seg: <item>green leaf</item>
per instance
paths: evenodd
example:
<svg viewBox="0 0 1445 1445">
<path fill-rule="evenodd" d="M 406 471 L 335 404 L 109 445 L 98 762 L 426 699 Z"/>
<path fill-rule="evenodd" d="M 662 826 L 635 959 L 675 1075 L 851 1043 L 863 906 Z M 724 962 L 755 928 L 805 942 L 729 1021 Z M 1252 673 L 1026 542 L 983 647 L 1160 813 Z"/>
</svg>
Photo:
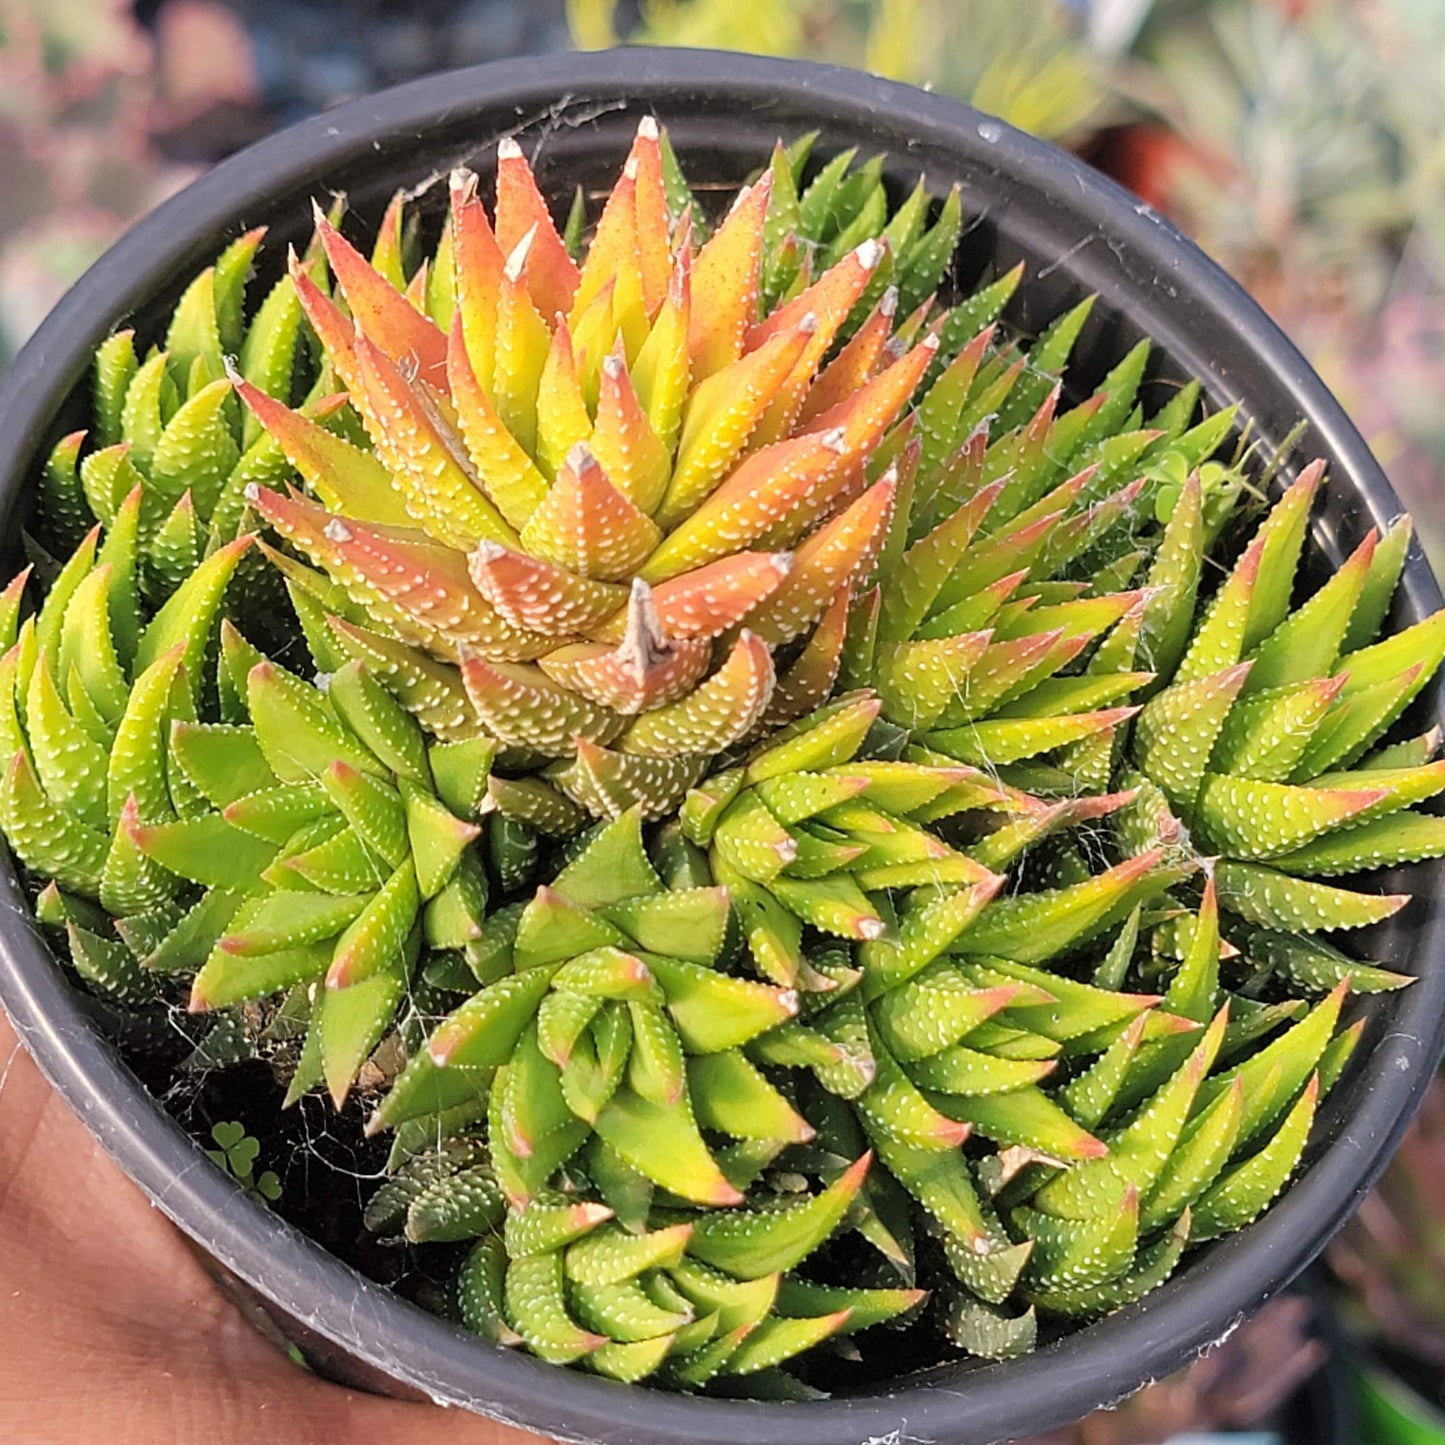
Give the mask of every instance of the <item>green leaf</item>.
<svg viewBox="0 0 1445 1445">
<path fill-rule="evenodd" d="M 1208 1239 L 1242 1228 L 1266 1208 L 1283 1187 L 1299 1162 L 1313 1121 L 1320 1080 L 1313 1076 L 1281 1125 L 1263 1149 L 1224 1176 L 1200 1200 L 1193 1213 L 1191 1243 Z"/>
<path fill-rule="evenodd" d="M 704 1142 L 685 1100 L 669 1106 L 654 1104 L 623 1087 L 599 1112 L 594 1125 L 598 1134 L 622 1159 L 648 1178 L 679 1197 L 699 1204 L 728 1205 L 741 1203 L 742 1195 L 725 1179 Z"/>
<path fill-rule="evenodd" d="M 858 1160 L 822 1193 L 764 1212 L 738 1210 L 700 1216 L 694 1223 L 688 1253 L 714 1268 L 740 1279 L 753 1279 L 791 1269 L 809 1255 L 833 1234 L 859 1191 L 871 1161 L 870 1154 Z"/>
</svg>

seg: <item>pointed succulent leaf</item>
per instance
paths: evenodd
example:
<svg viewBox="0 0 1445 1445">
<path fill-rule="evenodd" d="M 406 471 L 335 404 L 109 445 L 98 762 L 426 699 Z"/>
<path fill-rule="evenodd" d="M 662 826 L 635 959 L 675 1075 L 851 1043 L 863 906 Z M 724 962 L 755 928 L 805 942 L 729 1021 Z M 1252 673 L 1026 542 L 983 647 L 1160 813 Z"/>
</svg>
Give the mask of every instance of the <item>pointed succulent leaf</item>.
<svg viewBox="0 0 1445 1445">
<path fill-rule="evenodd" d="M 429 1058 L 437 1067 L 477 1070 L 495 1067 L 509 1060 L 520 1037 L 548 989 L 556 968 L 540 965 L 488 986 L 450 1015 L 433 1032 L 426 1047 Z"/>
<path fill-rule="evenodd" d="M 713 887 L 683 888 L 619 901 L 601 910 L 608 921 L 623 930 L 640 949 L 700 965 L 714 965 L 723 949 L 729 921 L 729 899 L 726 889 Z"/>
<path fill-rule="evenodd" d="M 606 1343 L 606 1336 L 587 1331 L 570 1316 L 566 1297 L 562 1254 L 556 1250 L 519 1258 L 513 1256 L 507 1267 L 505 1282 L 505 1308 L 510 1325 L 538 1357 L 553 1363 L 568 1363 L 596 1350 Z"/>
<path fill-rule="evenodd" d="M 647 955 L 647 964 L 666 995 L 668 1010 L 689 1052 L 700 1054 L 715 1053 L 739 1047 L 756 1036 L 796 1015 L 798 1007 L 797 993 L 718 973 L 711 969 L 657 955 Z"/>
<path fill-rule="evenodd" d="M 1163 1284 L 1174 1272 L 1189 1241 L 1192 1221 L 1190 1213 L 1186 1208 L 1169 1233 L 1153 1244 L 1140 1249 L 1134 1264 L 1122 1274 L 1103 1284 L 1038 1292 L 1033 1295 L 1034 1302 L 1043 1311 L 1068 1318 L 1097 1316 L 1123 1307 Z"/>
<path fill-rule="evenodd" d="M 1161 858 L 1157 850 L 1125 861 L 1086 881 L 1065 888 L 994 899 L 985 913 L 958 939 L 958 950 L 968 954 L 997 954 L 1024 964 L 1042 962 L 1096 935 L 1117 918 L 1121 920 L 1141 897 L 1148 895 L 1152 887 L 1150 876 Z"/>
<path fill-rule="evenodd" d="M 794 1143 L 806 1142 L 814 1136 L 813 1128 L 739 1051 L 729 1050 L 694 1058 L 687 1062 L 687 1088 L 700 1124 L 741 1139 L 779 1140 Z"/>
<path fill-rule="evenodd" d="M 770 653 L 763 640 L 744 630 L 720 670 L 685 698 L 640 716 L 622 735 L 621 747 L 626 752 L 666 756 L 720 752 L 747 734 L 764 711 L 772 692 L 774 676 Z"/>
<path fill-rule="evenodd" d="M 1342 652 L 1358 651 L 1373 642 L 1387 614 L 1402 572 L 1413 537 L 1413 524 L 1408 515 L 1401 515 L 1386 528 L 1375 549 L 1367 577 L 1352 615 L 1341 648 Z"/>
<path fill-rule="evenodd" d="M 1312 1076 L 1304 1091 L 1263 1149 L 1224 1175 L 1199 1201 L 1192 1212 L 1191 1242 L 1208 1239 L 1241 1228 L 1265 1209 L 1288 1181 L 1302 1155 L 1313 1120 L 1319 1089 L 1319 1076 Z"/>
<path fill-rule="evenodd" d="M 743 1196 L 725 1179 L 703 1141 L 686 1101 L 668 1106 L 656 1105 L 623 1088 L 599 1113 L 594 1126 L 604 1141 L 635 1169 L 681 1198 L 700 1204 L 729 1205 L 741 1203 Z"/>
<path fill-rule="evenodd" d="M 869 1153 L 852 1164 L 839 1178 L 821 1193 L 765 1213 L 740 1210 L 700 1216 L 694 1223 L 687 1253 L 705 1264 L 739 1279 L 751 1280 L 789 1270 L 823 1244 L 838 1227 L 865 1179 L 872 1157 Z"/>
<path fill-rule="evenodd" d="M 950 1263 L 964 1284 L 985 1301 L 1002 1304 L 1012 1292 L 1033 1248 L 1030 1244 L 1014 1245 L 994 1219 L 985 1214 L 963 1155 L 958 1151 L 931 1151 L 917 1149 L 895 1140 L 880 1138 L 876 1140 L 880 1160 L 945 1231 L 945 1239 L 958 1242 L 959 1248 L 949 1254 Z"/>
<path fill-rule="evenodd" d="M 1198 825 L 1209 845 L 1235 859 L 1262 860 L 1290 852 L 1358 818 L 1391 797 L 1386 787 L 1368 785 L 1374 774 L 1365 774 L 1362 787 L 1313 787 L 1263 782 L 1211 773 L 1205 775 L 1198 803 Z"/>
<path fill-rule="evenodd" d="M 507 1322 L 504 1300 L 508 1260 L 501 1237 L 494 1235 L 483 1235 L 472 1248 L 464 1260 L 457 1277 L 457 1303 L 464 1325 L 475 1333 L 497 1344 L 521 1343 L 521 1339 Z"/>
<path fill-rule="evenodd" d="M 581 852 L 576 855 L 553 881 L 552 888 L 580 907 L 599 908 L 627 899 L 661 892 L 661 883 L 643 846 L 640 813 L 634 810 L 613 821 L 600 825 Z"/>
<path fill-rule="evenodd" d="M 1206 1082 L 1200 1094 L 1204 1103 L 1210 1103 L 1238 1078 L 1243 1080 L 1244 1098 L 1238 1146 L 1248 1145 L 1274 1124 L 1315 1069 L 1335 1029 L 1348 985 L 1343 983 L 1315 1006 L 1306 1017 L 1237 1067 Z"/>
<path fill-rule="evenodd" d="M 8 764 L 0 790 L 0 822 L 15 853 L 35 871 L 52 878 L 86 896 L 97 896 L 109 846 L 106 835 L 89 828 L 56 805 L 44 794 L 26 753 L 18 750 Z"/>
</svg>

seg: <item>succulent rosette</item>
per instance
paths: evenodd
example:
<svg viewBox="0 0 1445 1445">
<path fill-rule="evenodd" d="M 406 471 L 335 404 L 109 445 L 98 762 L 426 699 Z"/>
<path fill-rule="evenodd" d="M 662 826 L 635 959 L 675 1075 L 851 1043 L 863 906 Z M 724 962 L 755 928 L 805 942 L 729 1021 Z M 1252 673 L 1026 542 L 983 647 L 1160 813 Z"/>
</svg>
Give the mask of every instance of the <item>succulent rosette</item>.
<svg viewBox="0 0 1445 1445">
<path fill-rule="evenodd" d="M 64 439 L 44 470 L 33 546 L 43 598 L 22 624 L 24 575 L 0 598 L 0 823 L 84 981 L 121 1011 L 184 1004 L 282 1075 L 289 1103 L 323 1086 L 350 1126 L 393 1141 L 366 1223 L 455 1269 L 452 1309 L 486 1339 L 623 1380 L 771 1399 L 809 1398 L 859 1355 L 1006 1357 L 1146 1294 L 1196 1245 L 1249 1224 L 1287 1184 L 1364 1028 L 1346 996 L 1404 986 L 1406 975 L 1346 954 L 1328 936 L 1385 918 L 1404 901 L 1340 879 L 1445 852 L 1438 736 L 1394 737 L 1445 654 L 1440 616 L 1391 634 L 1387 613 L 1411 534 L 1401 521 L 1318 580 L 1305 544 L 1320 468 L 1306 467 L 1261 518 L 1256 460 L 1192 384 L 1158 399 L 1144 342 L 1089 388 L 1069 368 L 1087 300 L 1028 339 L 1005 321 L 1018 270 L 968 292 L 954 276 L 962 197 L 890 190 L 882 162 L 784 148 L 715 216 L 691 193 L 662 131 L 647 120 L 599 210 L 579 195 L 561 227 L 518 145 L 499 144 L 494 186 L 456 170 L 438 240 L 423 259 L 404 197 L 389 207 L 369 257 L 347 240 L 338 206 L 254 310 L 245 283 L 263 236 L 248 233 L 187 288 L 159 348 L 119 332 L 97 355 L 94 428 Z"/>
</svg>

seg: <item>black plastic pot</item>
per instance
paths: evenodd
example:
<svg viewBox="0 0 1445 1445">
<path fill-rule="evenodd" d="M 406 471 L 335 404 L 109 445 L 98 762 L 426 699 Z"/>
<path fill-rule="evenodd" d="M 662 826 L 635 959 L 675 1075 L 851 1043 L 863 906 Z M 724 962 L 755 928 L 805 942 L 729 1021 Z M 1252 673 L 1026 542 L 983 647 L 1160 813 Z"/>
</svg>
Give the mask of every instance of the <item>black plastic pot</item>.
<svg viewBox="0 0 1445 1445">
<path fill-rule="evenodd" d="M 233 157 L 140 224 L 76 285 L 25 350 L 0 392 L 0 488 L 11 515 L 47 444 L 84 418 L 83 376 L 98 341 L 123 317 L 153 332 L 186 278 L 244 226 L 271 225 L 270 255 L 308 230 L 310 197 L 345 188 L 362 217 L 376 217 L 389 192 L 467 160 L 484 170 L 496 139 L 515 134 L 538 158 L 541 180 L 563 198 L 576 182 L 609 184 L 641 113 L 664 121 L 695 180 L 734 186 L 780 136 L 819 129 L 822 155 L 852 145 L 885 153 L 900 185 L 924 172 L 938 191 L 959 178 L 973 222 L 958 259 L 961 279 L 1023 258 L 1029 274 L 1007 319 L 1026 330 L 1091 290 L 1101 297 L 1083 344 L 1079 381 L 1089 384 L 1141 334 L 1154 338 L 1160 382 L 1198 375 L 1214 404 L 1238 399 L 1267 456 L 1303 418 L 1308 427 L 1293 458 L 1327 457 L 1333 478 L 1316 537 L 1322 555 L 1337 560 L 1369 524 L 1389 521 L 1400 507 L 1378 465 L 1325 386 L 1247 295 L 1153 212 L 1066 155 L 945 98 L 833 68 L 707 53 L 624 51 L 513 62 L 434 77 L 327 113 Z M 802 1406 L 686 1399 L 613 1384 L 491 1348 L 370 1283 L 235 1188 L 157 1105 L 93 1028 L 29 919 L 13 873 L 2 882 L 9 909 L 0 928 L 0 997 L 40 1065 L 117 1161 L 176 1223 L 336 1374 L 395 1393 L 421 1394 L 562 1438 L 618 1445 L 906 1445 L 975 1445 L 1042 1432 L 1175 1370 L 1296 1275 L 1361 1198 L 1388 1158 L 1445 1043 L 1445 870 L 1436 864 L 1403 871 L 1396 882 L 1421 898 L 1368 941 L 1373 953 L 1421 974 L 1414 988 L 1375 1003 L 1368 1049 L 1332 1098 L 1305 1174 L 1261 1223 L 1196 1255 L 1176 1279 L 1141 1304 L 1008 1365 L 941 1365 L 869 1393 Z M 1417 556 L 1406 571 L 1402 621 L 1442 605 L 1433 576 Z"/>
</svg>

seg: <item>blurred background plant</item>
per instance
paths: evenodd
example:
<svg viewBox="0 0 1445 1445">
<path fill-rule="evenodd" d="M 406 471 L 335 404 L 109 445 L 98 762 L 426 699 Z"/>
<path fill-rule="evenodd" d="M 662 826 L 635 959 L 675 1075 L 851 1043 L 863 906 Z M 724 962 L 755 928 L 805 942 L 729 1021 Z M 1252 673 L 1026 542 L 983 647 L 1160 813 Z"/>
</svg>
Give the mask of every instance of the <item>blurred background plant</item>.
<svg viewBox="0 0 1445 1445">
<path fill-rule="evenodd" d="M 449 66 L 565 48 L 632 43 L 708 46 L 827 59 L 960 96 L 1026 129 L 1071 147 L 1181 225 L 1259 297 L 1332 384 L 1384 463 L 1439 565 L 1445 556 L 1445 0 L 348 0 L 0 0 L 0 369 L 78 272 L 126 226 L 203 167 L 272 128 L 376 88 Z M 1319 1362 L 1299 1301 L 1283 1301 L 1184 1376 L 1050 1438 L 1044 1445 L 1155 1445 L 1213 1430 L 1256 1430 L 1248 1439 L 1374 1445 L 1445 1440 L 1426 1412 L 1440 1407 L 1445 1366 L 1445 1087 L 1438 1083 L 1420 1127 L 1332 1256 L 1351 1353 L 1363 1417 L 1336 1433 L 1307 1412 L 1325 1372 L 1281 1414 L 1280 1403 Z"/>
<path fill-rule="evenodd" d="M 1168 214 L 1256 294 L 1334 387 L 1416 515 L 1427 550 L 1445 558 L 1445 411 L 1438 400 L 1445 391 L 1445 0 L 1159 0 L 1113 74 L 1114 93 L 1136 109 L 1132 124 L 1096 138 L 1093 159 Z"/>
<path fill-rule="evenodd" d="M 1329 1249 L 1328 1264 L 1341 1287 L 1336 1300 L 1342 1324 L 1363 1346 L 1356 1367 L 1361 1405 L 1361 1438 L 1386 1444 L 1445 1441 L 1445 1078 L 1437 1077 L 1415 1122 L 1381 1182 Z"/>
<path fill-rule="evenodd" d="M 1115 1409 L 1099 1411 L 1068 1427 L 1020 1445 L 1158 1445 L 1162 1442 L 1202 1445 L 1205 1438 L 1262 1444 L 1287 1440 L 1312 1445 L 1367 1445 L 1351 1436 L 1323 1371 L 1329 1351 L 1316 1332 L 1312 1302 L 1296 1294 L 1276 1298 L 1221 1345 L 1189 1368 L 1140 1392 Z"/>
<path fill-rule="evenodd" d="M 1086 22 L 1079 8 L 1049 0 L 805 0 L 642 0 L 639 10 L 618 0 L 568 0 L 568 16 L 578 46 L 600 49 L 620 42 L 722 48 L 780 55 L 801 55 L 851 66 L 973 100 L 981 108 L 1035 134 L 1062 141 L 1080 137 L 1109 107 L 1107 68 L 1096 48 L 1086 42 Z"/>
<path fill-rule="evenodd" d="M 146 117 L 154 92 L 154 56 L 126 0 L 0 0 L 0 362 L 43 316 L 72 278 L 102 251 L 126 222 L 155 204 L 182 180 L 150 148 Z"/>
<path fill-rule="evenodd" d="M 1071 146 L 1181 224 L 1261 298 L 1337 390 L 1415 513 L 1428 550 L 1445 557 L 1445 205 L 1445 0 L 631 0 L 348 0 L 342 25 L 335 0 L 0 0 L 0 365 L 73 277 L 126 225 L 190 174 L 269 129 L 363 92 L 447 66 L 563 48 L 632 43 L 707 46 L 823 58 L 958 95 L 1032 132 Z"/>
</svg>

